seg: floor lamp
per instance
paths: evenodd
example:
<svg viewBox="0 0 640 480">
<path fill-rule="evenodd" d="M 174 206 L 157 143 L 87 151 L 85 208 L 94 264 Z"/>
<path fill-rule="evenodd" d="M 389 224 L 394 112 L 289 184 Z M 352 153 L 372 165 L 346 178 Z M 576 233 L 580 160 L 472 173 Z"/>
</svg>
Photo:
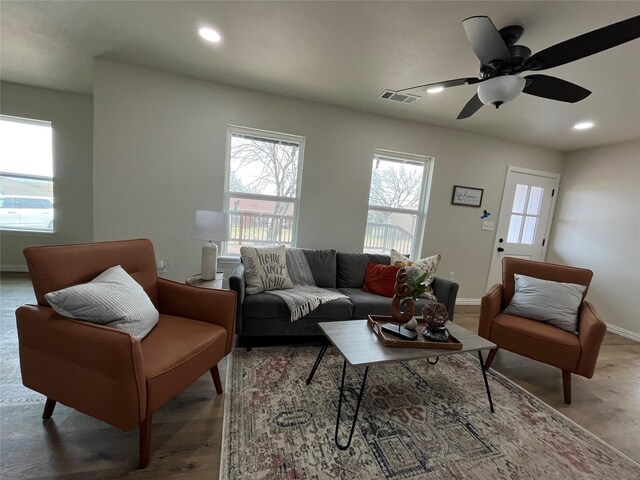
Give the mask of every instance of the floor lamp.
<svg viewBox="0 0 640 480">
<path fill-rule="evenodd" d="M 197 239 L 206 240 L 208 243 L 202 246 L 201 280 L 213 280 L 216 276 L 217 269 L 218 247 L 214 242 L 217 241 L 225 241 L 228 239 L 229 225 L 227 213 L 216 212 L 203 210 L 196 210 L 193 232 L 192 236 Z"/>
</svg>

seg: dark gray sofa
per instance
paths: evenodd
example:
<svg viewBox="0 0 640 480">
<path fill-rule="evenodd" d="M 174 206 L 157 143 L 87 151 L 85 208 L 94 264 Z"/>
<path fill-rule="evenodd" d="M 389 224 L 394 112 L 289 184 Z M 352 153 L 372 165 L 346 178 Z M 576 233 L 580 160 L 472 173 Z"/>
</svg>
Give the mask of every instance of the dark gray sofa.
<svg viewBox="0 0 640 480">
<path fill-rule="evenodd" d="M 237 316 L 236 331 L 243 339 L 244 343 L 250 345 L 252 338 L 270 336 L 298 336 L 321 335 L 321 331 L 317 324 L 322 321 L 334 321 L 358 319 L 366 319 L 368 314 L 391 315 L 391 298 L 362 291 L 368 261 L 388 265 L 390 256 L 358 253 L 344 253 L 333 250 L 304 250 L 317 287 L 335 289 L 348 297 L 323 304 L 308 315 L 295 322 L 291 322 L 289 309 L 282 299 L 265 293 L 246 295 L 245 290 L 246 285 L 243 264 L 239 265 L 229 278 L 229 287 L 237 293 Z M 449 320 L 453 319 L 456 298 L 459 286 L 453 282 L 436 277 L 432 285 L 437 300 L 448 308 Z M 428 300 L 419 299 L 416 303 L 416 315 Z"/>
</svg>

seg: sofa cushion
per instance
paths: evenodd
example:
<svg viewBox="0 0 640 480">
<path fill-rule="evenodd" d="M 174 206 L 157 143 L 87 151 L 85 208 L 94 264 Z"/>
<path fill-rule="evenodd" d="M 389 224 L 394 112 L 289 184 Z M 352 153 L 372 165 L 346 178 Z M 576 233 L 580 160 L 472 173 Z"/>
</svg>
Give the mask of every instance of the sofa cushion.
<svg viewBox="0 0 640 480">
<path fill-rule="evenodd" d="M 498 345 L 509 345 L 509 350 L 527 357 L 555 366 L 564 370 L 575 371 L 580 355 L 581 349 L 578 336 L 548 324 L 537 321 L 502 313 L 495 318 L 491 327 L 490 340 Z M 540 341 L 545 343 L 542 349 Z"/>
<path fill-rule="evenodd" d="M 561 329 L 577 334 L 578 324 L 578 311 L 586 286 L 577 284 L 556 282 L 523 275 L 515 273 L 515 292 L 510 303 L 504 311 L 504 313 L 546 322 Z"/>
<path fill-rule="evenodd" d="M 337 279 L 336 286 L 339 288 L 363 288 L 365 274 L 368 262 L 370 261 L 374 263 L 389 265 L 390 260 L 388 255 L 383 255 L 360 253 L 349 253 L 337 252 Z"/>
<path fill-rule="evenodd" d="M 363 290 L 367 292 L 372 293 L 386 297 L 394 297 L 396 277 L 400 267 L 393 265 L 387 265 L 377 264 L 370 261 L 368 263 L 365 275 Z"/>
<path fill-rule="evenodd" d="M 336 288 L 336 250 L 331 249 L 323 250 L 302 249 L 305 255 L 313 276 L 316 286 L 323 288 Z"/>
<path fill-rule="evenodd" d="M 343 288 L 338 290 L 349 297 L 353 306 L 353 319 L 366 319 L 368 314 L 377 315 L 391 315 L 391 305 L 392 299 L 390 298 L 366 292 L 360 289 L 354 288 Z M 426 299 L 419 299 L 416 301 L 415 312 L 416 317 L 421 315 L 422 306 L 428 303 L 434 303 Z"/>
<path fill-rule="evenodd" d="M 435 274 L 442 256 L 439 254 L 414 261 L 412 261 L 407 257 L 392 249 L 390 256 L 390 264 L 399 266 L 406 267 L 408 272 L 411 277 L 419 277 L 425 274 L 427 275 L 423 283 L 426 287 L 425 292 L 420 297 L 435 301 L 438 300 L 437 299 L 433 292 L 431 285 L 435 277 Z"/>
<path fill-rule="evenodd" d="M 290 322 L 291 313 L 284 300 L 276 296 L 263 293 L 246 296 L 243 305 L 243 318 L 250 318 L 270 319 L 283 318 Z M 302 318 L 319 319 L 351 319 L 353 307 L 349 299 L 341 298 L 323 304 L 318 307 L 308 315 Z"/>
<path fill-rule="evenodd" d="M 241 259 L 245 269 L 246 287 L 246 294 L 250 295 L 270 290 L 293 288 L 293 284 L 288 274 L 286 262 L 285 245 L 273 247 L 241 247 L 240 251 Z"/>
<path fill-rule="evenodd" d="M 109 268 L 89 282 L 69 287 L 56 291 L 47 293 L 45 297 L 48 303 L 58 314 L 71 318 L 107 326 L 125 331 L 135 338 L 142 339 L 151 331 L 158 322 L 159 314 L 143 287 L 132 278 L 121 266 L 117 265 Z"/>
</svg>

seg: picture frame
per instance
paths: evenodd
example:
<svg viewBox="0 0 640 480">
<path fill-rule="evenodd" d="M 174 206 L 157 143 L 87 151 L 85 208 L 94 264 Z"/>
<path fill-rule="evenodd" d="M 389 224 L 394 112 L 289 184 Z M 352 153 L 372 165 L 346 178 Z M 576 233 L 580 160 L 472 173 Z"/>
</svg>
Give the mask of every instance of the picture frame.
<svg viewBox="0 0 640 480">
<path fill-rule="evenodd" d="M 481 206 L 484 189 L 464 186 L 458 185 L 454 185 L 451 203 L 454 205 L 466 206 L 479 208 Z"/>
</svg>

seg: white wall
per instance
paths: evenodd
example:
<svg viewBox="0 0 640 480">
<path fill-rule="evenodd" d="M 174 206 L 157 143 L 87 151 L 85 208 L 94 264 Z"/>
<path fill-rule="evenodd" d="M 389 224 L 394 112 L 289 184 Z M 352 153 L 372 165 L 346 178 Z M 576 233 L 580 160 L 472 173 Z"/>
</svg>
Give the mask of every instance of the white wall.
<svg viewBox="0 0 640 480">
<path fill-rule="evenodd" d="M 433 182 L 422 255 L 441 253 L 444 257 L 438 272 L 446 279 L 452 270 L 461 285 L 459 297 L 478 298 L 484 293 L 495 232 L 481 232 L 480 209 L 450 205 L 453 184 L 485 188 L 482 208 L 493 212 L 492 220 L 497 220 L 507 164 L 557 172 L 561 170 L 563 155 L 559 152 L 512 143 L 492 138 L 320 104 L 197 80 L 97 59 L 94 80 L 95 143 L 94 154 L 94 240 L 148 237 L 155 243 L 157 258 L 170 261 L 168 277 L 179 280 L 199 271 L 200 243 L 190 238 L 194 213 L 197 208 L 223 210 L 224 168 L 226 125 L 232 124 L 306 136 L 299 225 L 298 247 L 335 248 L 342 251 L 361 251 L 364 238 L 373 151 L 378 148 L 435 157 Z M 429 108 L 424 104 L 406 108 Z"/>
<path fill-rule="evenodd" d="M 595 273 L 587 296 L 605 322 L 632 332 L 640 339 L 640 140 L 605 147 L 573 152 L 566 155 L 562 181 L 548 255 L 548 261 L 589 268 Z"/>
<path fill-rule="evenodd" d="M 54 192 L 55 206 L 55 233 L 34 233 L 0 232 L 1 249 L 0 260 L 2 270 L 26 270 L 26 263 L 21 251 L 27 246 L 66 243 L 75 243 L 91 241 L 93 233 L 92 175 L 93 137 L 93 105 L 92 96 L 34 87 L 5 82 L 0 83 L 0 112 L 5 115 L 50 121 L 53 129 Z"/>
</svg>

